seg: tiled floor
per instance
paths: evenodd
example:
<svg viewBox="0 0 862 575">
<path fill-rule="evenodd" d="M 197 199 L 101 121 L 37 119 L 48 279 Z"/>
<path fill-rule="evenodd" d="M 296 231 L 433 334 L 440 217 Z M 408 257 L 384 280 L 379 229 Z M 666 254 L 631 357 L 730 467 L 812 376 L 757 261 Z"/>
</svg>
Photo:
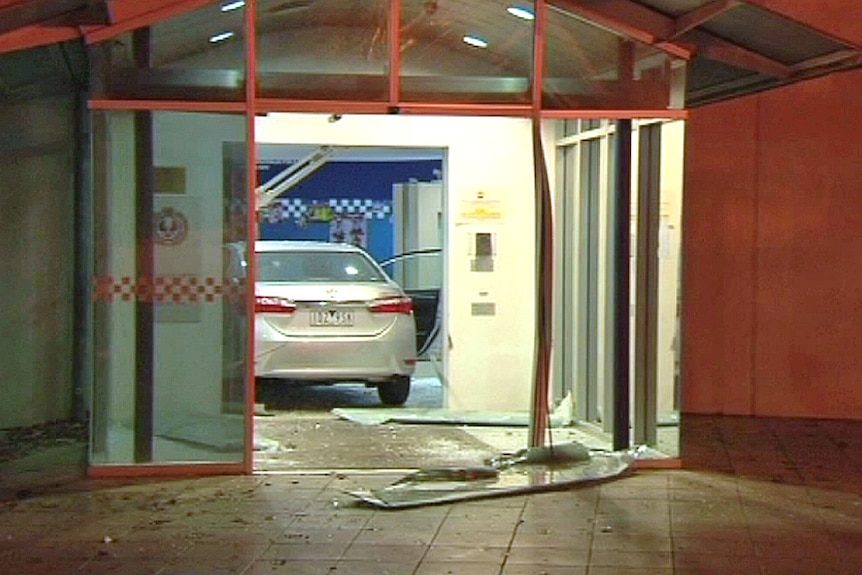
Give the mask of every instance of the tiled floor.
<svg viewBox="0 0 862 575">
<path fill-rule="evenodd" d="M 381 474 L 282 475 L 149 481 L 133 483 L 85 482 L 66 489 L 4 503 L 0 509 L 0 574 L 219 575 L 223 574 L 358 575 L 514 575 L 793 574 L 862 575 L 862 422 L 832 422 L 688 416 L 682 423 L 684 471 L 639 471 L 613 482 L 563 491 L 397 511 L 382 511 L 356 505 L 342 490 L 387 484 L 398 476 Z"/>
</svg>

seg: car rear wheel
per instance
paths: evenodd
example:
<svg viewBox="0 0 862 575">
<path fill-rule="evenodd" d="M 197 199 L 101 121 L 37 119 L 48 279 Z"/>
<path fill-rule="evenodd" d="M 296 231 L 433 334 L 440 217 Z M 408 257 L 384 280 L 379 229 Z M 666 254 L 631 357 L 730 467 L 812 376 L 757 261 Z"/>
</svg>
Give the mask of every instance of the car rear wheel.
<svg viewBox="0 0 862 575">
<path fill-rule="evenodd" d="M 381 402 L 387 405 L 402 405 L 407 400 L 410 389 L 410 376 L 395 376 L 390 381 L 378 385 L 377 389 Z"/>
</svg>

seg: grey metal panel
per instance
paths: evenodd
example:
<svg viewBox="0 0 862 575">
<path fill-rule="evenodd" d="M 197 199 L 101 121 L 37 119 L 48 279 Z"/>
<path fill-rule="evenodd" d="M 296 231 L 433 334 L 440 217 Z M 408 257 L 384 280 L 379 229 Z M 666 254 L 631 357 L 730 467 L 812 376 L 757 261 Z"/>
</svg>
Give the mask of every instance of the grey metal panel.
<svg viewBox="0 0 862 575">
<path fill-rule="evenodd" d="M 655 446 L 657 441 L 657 389 L 658 285 L 659 281 L 658 242 L 660 219 L 661 124 L 653 124 L 639 128 L 638 171 L 637 254 L 634 379 L 633 430 L 635 443 Z"/>
<path fill-rule="evenodd" d="M 791 65 L 850 48 L 848 44 L 836 41 L 810 28 L 771 12 L 747 5 L 740 5 L 717 16 L 703 25 L 702 29 L 745 48 L 786 64 Z"/>
<path fill-rule="evenodd" d="M 638 3 L 651 8 L 666 15 L 676 17 L 699 8 L 704 5 L 709 3 L 713 0 L 639 0 Z"/>
</svg>

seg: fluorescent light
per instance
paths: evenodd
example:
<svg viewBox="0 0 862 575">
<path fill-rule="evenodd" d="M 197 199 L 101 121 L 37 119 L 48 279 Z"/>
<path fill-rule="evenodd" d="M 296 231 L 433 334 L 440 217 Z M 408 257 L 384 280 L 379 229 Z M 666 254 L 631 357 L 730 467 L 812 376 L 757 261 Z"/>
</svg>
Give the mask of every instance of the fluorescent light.
<svg viewBox="0 0 862 575">
<path fill-rule="evenodd" d="M 480 48 L 485 48 L 488 46 L 488 42 L 481 38 L 474 36 L 467 35 L 463 37 L 463 41 L 469 45 Z"/>
<path fill-rule="evenodd" d="M 222 32 L 224 33 L 217 34 L 209 38 L 209 42 L 213 43 L 217 43 L 228 39 L 234 36 L 234 32 L 227 31 L 229 32 Z"/>
<path fill-rule="evenodd" d="M 221 6 L 221 12 L 227 12 L 241 8 L 245 5 L 245 0 L 233 0 Z"/>
<path fill-rule="evenodd" d="M 534 20 L 535 18 L 534 12 L 527 8 L 514 6 L 507 8 L 507 12 L 512 15 L 519 18 L 526 20 Z"/>
</svg>

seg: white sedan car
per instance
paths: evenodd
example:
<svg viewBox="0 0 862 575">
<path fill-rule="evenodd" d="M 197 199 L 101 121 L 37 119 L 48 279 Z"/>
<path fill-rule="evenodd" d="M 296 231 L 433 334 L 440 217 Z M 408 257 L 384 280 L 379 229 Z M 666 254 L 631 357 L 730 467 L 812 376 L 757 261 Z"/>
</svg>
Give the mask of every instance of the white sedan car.
<svg viewBox="0 0 862 575">
<path fill-rule="evenodd" d="M 271 378 L 313 383 L 361 382 L 377 388 L 381 402 L 390 405 L 402 405 L 409 395 L 411 378 L 416 366 L 416 327 L 411 299 L 366 252 L 356 246 L 319 242 L 281 241 L 257 241 L 256 322 L 255 376 L 259 378 Z"/>
</svg>

